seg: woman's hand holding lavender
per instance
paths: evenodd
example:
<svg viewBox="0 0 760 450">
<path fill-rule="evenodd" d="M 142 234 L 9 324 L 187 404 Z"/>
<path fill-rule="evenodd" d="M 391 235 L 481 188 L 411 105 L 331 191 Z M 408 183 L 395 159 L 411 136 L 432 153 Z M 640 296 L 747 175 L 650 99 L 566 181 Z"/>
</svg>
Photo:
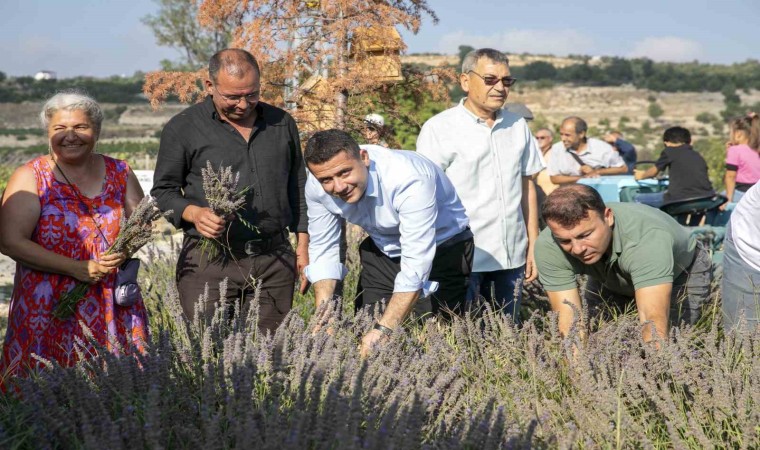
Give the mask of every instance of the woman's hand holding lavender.
<svg viewBox="0 0 760 450">
<path fill-rule="evenodd" d="M 160 218 L 169 215 L 171 211 L 161 213 L 154 198 L 148 195 L 142 199 L 126 222 L 122 224 L 121 229 L 116 239 L 109 249 L 97 260 L 82 261 L 72 276 L 80 281 L 73 289 L 62 296 L 53 312 L 54 316 L 60 319 L 66 319 L 75 313 L 77 304 L 85 295 L 90 285 L 98 283 L 108 274 L 116 270 L 126 259 L 152 239 L 153 222 Z"/>
</svg>

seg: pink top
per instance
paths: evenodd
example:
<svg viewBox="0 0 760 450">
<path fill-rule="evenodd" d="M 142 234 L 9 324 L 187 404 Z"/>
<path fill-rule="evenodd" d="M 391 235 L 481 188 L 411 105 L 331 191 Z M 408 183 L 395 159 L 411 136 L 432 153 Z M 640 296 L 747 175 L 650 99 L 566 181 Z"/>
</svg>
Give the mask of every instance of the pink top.
<svg viewBox="0 0 760 450">
<path fill-rule="evenodd" d="M 737 166 L 737 170 L 736 183 L 742 183 L 753 184 L 760 180 L 760 154 L 745 144 L 730 146 L 727 151 L 726 164 Z"/>
</svg>

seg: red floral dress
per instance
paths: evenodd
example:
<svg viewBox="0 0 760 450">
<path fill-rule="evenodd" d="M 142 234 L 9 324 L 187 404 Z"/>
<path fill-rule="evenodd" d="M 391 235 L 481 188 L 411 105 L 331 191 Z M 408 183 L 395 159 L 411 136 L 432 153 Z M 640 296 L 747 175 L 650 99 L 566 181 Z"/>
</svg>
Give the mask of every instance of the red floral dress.
<svg viewBox="0 0 760 450">
<path fill-rule="evenodd" d="M 68 276 L 34 270 L 19 263 L 16 271 L 9 313 L 8 326 L 0 362 L 0 385 L 11 376 L 22 376 L 43 366 L 33 355 L 56 362 L 63 366 L 72 366 L 83 355 L 87 357 L 95 355 L 96 351 L 87 339 L 84 327 L 88 328 L 99 344 L 117 354 L 143 350 L 148 338 L 147 316 L 142 300 L 130 307 L 115 306 L 113 298 L 115 274 L 110 274 L 97 284 L 91 285 L 72 317 L 62 320 L 53 317 L 53 310 L 62 295 L 74 288 L 78 281 Z M 72 187 L 56 179 L 45 157 L 37 158 L 26 164 L 35 172 L 41 213 L 31 239 L 46 249 L 76 260 L 97 259 L 117 237 L 124 210 L 129 165 L 125 162 L 104 156 L 106 171 L 102 193 L 91 199 L 83 196 L 81 202 Z M 105 243 L 92 219 L 96 221 L 109 243 Z"/>
</svg>

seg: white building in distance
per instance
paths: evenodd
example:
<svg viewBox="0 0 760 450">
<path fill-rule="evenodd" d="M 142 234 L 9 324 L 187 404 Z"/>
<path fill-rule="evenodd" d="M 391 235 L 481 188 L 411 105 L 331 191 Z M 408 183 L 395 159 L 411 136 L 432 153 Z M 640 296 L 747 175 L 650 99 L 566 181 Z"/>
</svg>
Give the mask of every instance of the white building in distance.
<svg viewBox="0 0 760 450">
<path fill-rule="evenodd" d="M 56 80 L 57 76 L 56 72 L 47 70 L 41 70 L 34 75 L 34 79 L 38 81 L 45 80 Z"/>
</svg>

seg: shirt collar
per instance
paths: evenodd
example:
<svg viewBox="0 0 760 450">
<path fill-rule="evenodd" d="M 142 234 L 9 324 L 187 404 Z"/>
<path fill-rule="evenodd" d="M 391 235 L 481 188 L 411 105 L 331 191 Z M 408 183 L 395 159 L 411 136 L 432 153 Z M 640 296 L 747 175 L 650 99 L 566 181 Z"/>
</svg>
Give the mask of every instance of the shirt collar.
<svg viewBox="0 0 760 450">
<path fill-rule="evenodd" d="M 468 97 L 463 97 L 460 101 L 457 107 L 466 114 L 466 115 L 473 123 L 480 124 L 485 124 L 485 120 L 480 118 L 464 106 L 464 104 Z M 494 126 L 503 120 L 502 109 L 498 109 L 495 114 Z"/>
<path fill-rule="evenodd" d="M 577 155 L 581 155 L 585 154 L 590 153 L 590 147 L 588 139 L 586 142 L 586 147 L 584 151 L 580 152 L 576 150 L 572 149 L 566 149 L 567 152 L 571 152 L 576 154 Z"/>
<path fill-rule="evenodd" d="M 368 167 L 368 171 L 367 186 L 365 192 L 365 196 L 376 197 L 379 195 L 378 188 L 378 176 L 376 167 L 374 161 L 370 160 L 370 166 Z"/>
</svg>

